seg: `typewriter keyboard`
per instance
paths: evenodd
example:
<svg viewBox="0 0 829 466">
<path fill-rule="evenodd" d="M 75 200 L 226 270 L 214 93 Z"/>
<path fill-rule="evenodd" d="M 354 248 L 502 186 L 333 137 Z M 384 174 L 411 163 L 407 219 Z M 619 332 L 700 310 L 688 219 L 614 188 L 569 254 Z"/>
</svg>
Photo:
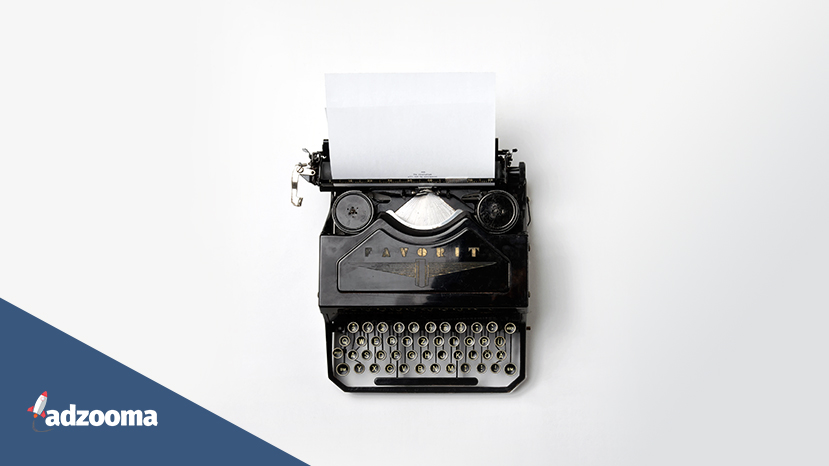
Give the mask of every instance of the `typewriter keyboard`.
<svg viewBox="0 0 829 466">
<path fill-rule="evenodd" d="M 480 320 L 476 321 L 354 321 L 335 327 L 331 335 L 331 366 L 334 378 L 349 388 L 370 387 L 477 387 L 492 389 L 509 387 L 522 372 L 521 363 L 522 323 L 515 321 Z"/>
</svg>

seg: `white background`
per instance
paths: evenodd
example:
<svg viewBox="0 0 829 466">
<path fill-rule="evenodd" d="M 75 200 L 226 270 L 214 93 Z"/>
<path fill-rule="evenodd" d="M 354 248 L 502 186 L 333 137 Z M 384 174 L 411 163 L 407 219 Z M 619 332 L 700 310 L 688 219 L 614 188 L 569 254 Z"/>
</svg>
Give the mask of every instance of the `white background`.
<svg viewBox="0 0 829 466">
<path fill-rule="evenodd" d="M 128 4 L 109 2 L 3 2 L 0 12 L 0 296 L 14 304 L 311 464 L 689 464 L 826 463 L 826 345 L 829 212 L 829 13 L 826 2 L 480 2 L 143 2 Z M 317 240 L 329 198 L 304 184 L 305 205 L 299 210 L 289 204 L 289 173 L 303 146 L 316 151 L 326 136 L 323 75 L 327 72 L 427 72 L 492 71 L 497 72 L 498 138 L 528 164 L 533 211 L 529 380 L 510 395 L 348 395 L 325 379 L 323 321 L 317 310 Z"/>
</svg>

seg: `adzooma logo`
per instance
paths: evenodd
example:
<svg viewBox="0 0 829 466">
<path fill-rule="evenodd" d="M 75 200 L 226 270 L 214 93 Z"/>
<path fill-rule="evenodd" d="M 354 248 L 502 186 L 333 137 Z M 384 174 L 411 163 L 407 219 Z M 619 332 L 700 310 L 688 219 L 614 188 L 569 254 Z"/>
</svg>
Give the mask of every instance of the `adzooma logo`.
<svg viewBox="0 0 829 466">
<path fill-rule="evenodd" d="M 44 411 L 47 399 L 47 393 L 45 390 L 34 405 L 27 410 L 34 413 L 34 417 L 45 417 L 46 426 L 100 426 L 105 423 L 109 426 L 158 426 L 158 417 L 156 411 L 152 410 L 109 410 L 105 413 L 99 410 L 76 410 L 76 405 L 70 404 L 68 409 L 61 412 L 54 410 Z"/>
</svg>

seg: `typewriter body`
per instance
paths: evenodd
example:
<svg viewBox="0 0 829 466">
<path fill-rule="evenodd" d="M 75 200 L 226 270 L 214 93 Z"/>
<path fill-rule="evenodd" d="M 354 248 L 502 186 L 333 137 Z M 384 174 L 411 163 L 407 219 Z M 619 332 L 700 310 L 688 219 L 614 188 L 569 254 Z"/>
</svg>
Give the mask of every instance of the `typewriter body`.
<svg viewBox="0 0 829 466">
<path fill-rule="evenodd" d="M 495 140 L 495 179 L 436 179 L 332 180 L 327 139 L 319 152 L 309 153 L 309 162 L 296 165 L 292 182 L 292 203 L 301 205 L 296 189 L 299 176 L 331 194 L 331 207 L 319 238 L 319 307 L 324 319 L 328 378 L 342 390 L 356 392 L 509 392 L 525 379 L 526 317 L 528 302 L 528 226 L 530 219 L 524 162 L 512 165 L 512 151 L 500 150 Z"/>
</svg>

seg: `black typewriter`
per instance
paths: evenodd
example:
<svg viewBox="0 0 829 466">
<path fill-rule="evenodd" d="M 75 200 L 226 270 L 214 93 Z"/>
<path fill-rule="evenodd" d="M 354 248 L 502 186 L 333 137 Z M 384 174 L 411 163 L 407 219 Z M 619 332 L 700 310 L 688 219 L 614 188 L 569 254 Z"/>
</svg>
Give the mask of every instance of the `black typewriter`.
<svg viewBox="0 0 829 466">
<path fill-rule="evenodd" d="M 360 392 L 510 392 L 526 378 L 526 316 L 528 303 L 529 201 L 526 192 L 526 171 L 524 162 L 512 165 L 513 150 L 499 150 L 495 140 L 495 179 L 332 179 L 328 141 L 324 141 L 320 152 L 308 152 L 310 161 L 296 165 L 292 180 L 292 203 L 302 205 L 296 190 L 299 177 L 331 193 L 331 208 L 319 238 L 319 307 L 324 318 L 328 377 L 343 391 Z"/>
</svg>

